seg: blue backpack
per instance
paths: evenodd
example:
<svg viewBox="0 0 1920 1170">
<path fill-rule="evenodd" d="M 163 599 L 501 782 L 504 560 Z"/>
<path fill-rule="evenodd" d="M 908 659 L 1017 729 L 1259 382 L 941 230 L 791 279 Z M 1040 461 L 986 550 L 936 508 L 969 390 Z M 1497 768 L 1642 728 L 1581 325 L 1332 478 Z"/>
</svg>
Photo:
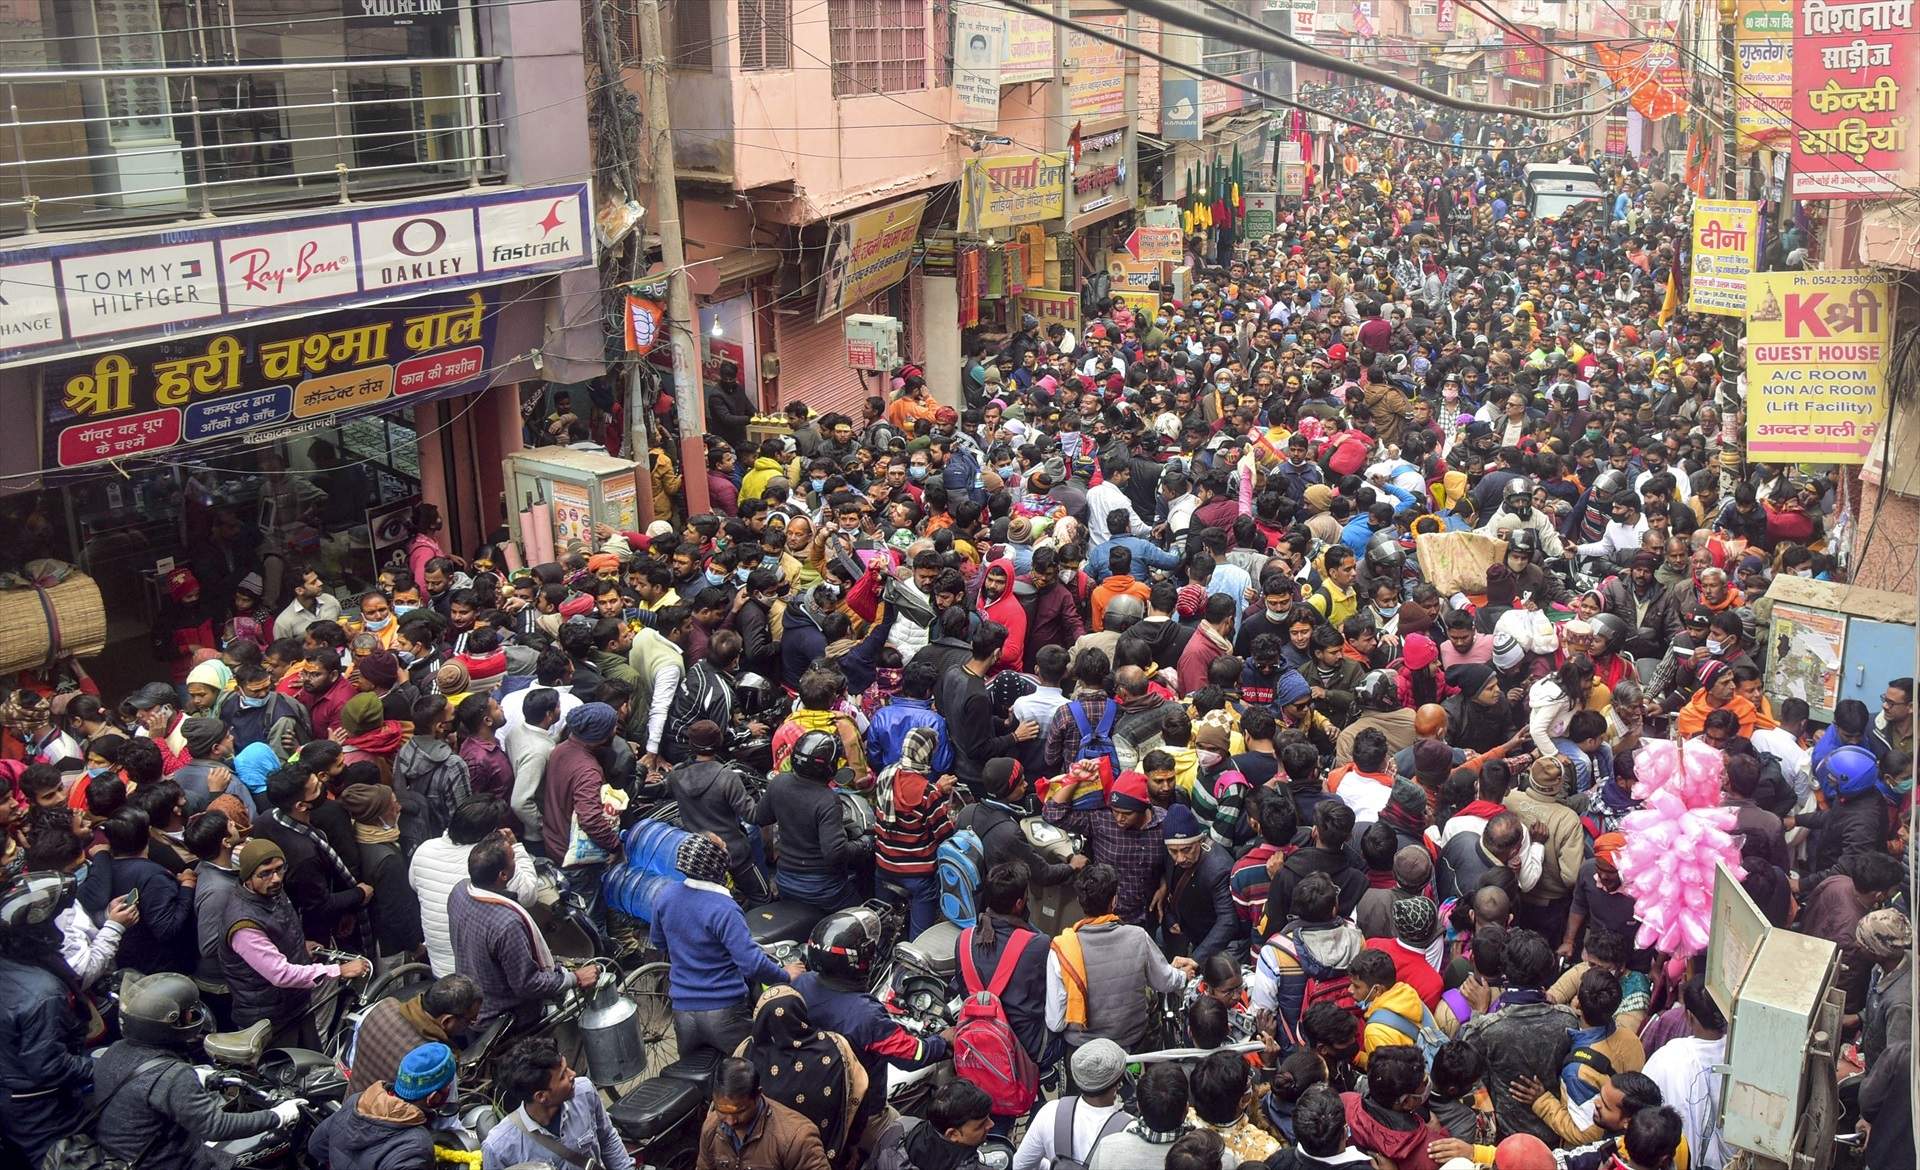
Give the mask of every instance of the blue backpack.
<svg viewBox="0 0 1920 1170">
<path fill-rule="evenodd" d="M 1100 760 L 1101 792 L 1093 794 L 1084 794 L 1073 801 L 1073 808 L 1096 809 L 1105 807 L 1106 794 L 1110 791 L 1121 770 L 1113 733 L 1119 710 L 1118 701 L 1107 699 L 1097 725 L 1089 721 L 1086 705 L 1076 699 L 1067 705 L 1079 734 L 1079 748 L 1074 760 Z"/>
<path fill-rule="evenodd" d="M 984 869 L 984 844 L 979 834 L 969 828 L 960 828 L 938 846 L 934 864 L 934 876 L 938 892 L 940 913 L 946 920 L 963 929 L 975 926 L 978 918 L 978 891 Z"/>
<path fill-rule="evenodd" d="M 948 460 L 942 470 L 942 483 L 950 495 L 959 495 L 975 503 L 984 502 L 985 492 L 980 486 L 981 465 L 971 445 L 964 442 L 956 442 L 949 447 Z"/>
</svg>

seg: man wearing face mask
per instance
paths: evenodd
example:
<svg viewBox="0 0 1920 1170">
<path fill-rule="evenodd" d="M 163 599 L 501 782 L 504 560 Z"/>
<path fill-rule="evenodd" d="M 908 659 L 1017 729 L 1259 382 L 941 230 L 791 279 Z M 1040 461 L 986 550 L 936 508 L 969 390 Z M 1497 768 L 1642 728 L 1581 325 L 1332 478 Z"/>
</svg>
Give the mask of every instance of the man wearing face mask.
<svg viewBox="0 0 1920 1170">
<path fill-rule="evenodd" d="M 256 743 L 280 744 L 290 747 L 311 739 L 310 717 L 306 708 L 294 699 L 275 690 L 271 673 L 259 665 L 243 664 L 234 670 L 234 689 L 222 698 L 215 712 L 232 733 L 236 752 Z"/>
</svg>

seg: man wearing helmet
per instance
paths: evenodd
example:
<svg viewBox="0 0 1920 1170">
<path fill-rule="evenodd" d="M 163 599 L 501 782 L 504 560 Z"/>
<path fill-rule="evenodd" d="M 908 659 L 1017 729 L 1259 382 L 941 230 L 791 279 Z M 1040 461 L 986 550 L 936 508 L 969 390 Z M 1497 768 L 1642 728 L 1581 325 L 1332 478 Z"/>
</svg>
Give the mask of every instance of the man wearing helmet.
<svg viewBox="0 0 1920 1170">
<path fill-rule="evenodd" d="M 872 837 L 848 837 L 839 797 L 829 786 L 840 773 L 844 757 L 838 737 L 827 731 L 808 731 L 800 737 L 787 761 L 788 770 L 774 775 L 760 800 L 754 819 L 758 826 L 779 826 L 779 896 L 830 911 L 850 905 L 859 895 L 852 877 L 856 864 L 872 854 Z"/>
<path fill-rule="evenodd" d="M 1415 722 L 1415 712 L 1400 704 L 1398 685 L 1394 672 L 1382 669 L 1369 672 L 1356 687 L 1355 696 L 1362 713 L 1339 734 L 1331 766 L 1337 768 L 1352 761 L 1355 740 L 1361 732 L 1371 728 L 1377 728 L 1387 739 L 1389 756 L 1411 746 L 1418 737 Z"/>
<path fill-rule="evenodd" d="M 1529 477 L 1519 476 L 1507 481 L 1502 490 L 1501 505 L 1478 531 L 1488 535 L 1507 536 L 1524 528 L 1536 533 L 1540 547 L 1548 559 L 1557 559 L 1565 554 L 1559 534 L 1544 511 L 1534 508 L 1534 483 Z"/>
<path fill-rule="evenodd" d="M 806 971 L 792 980 L 806 1004 L 810 1019 L 817 1028 L 842 1035 L 858 1054 L 871 1086 L 884 1086 L 887 1064 L 910 1071 L 943 1062 L 952 1056 L 953 1028 L 923 1038 L 903 1029 L 869 991 L 871 979 L 882 958 L 885 934 L 879 915 L 870 907 L 861 906 L 835 911 L 820 919 L 808 937 L 804 958 Z M 850 1130 L 858 1134 L 886 1104 L 884 1091 L 869 1091 Z"/>
<path fill-rule="evenodd" d="M 180 974 L 155 974 L 136 980 L 122 995 L 118 1012 L 123 1037 L 107 1049 L 95 1065 L 95 1082 L 109 1095 L 93 1103 L 101 1112 L 93 1135 L 107 1156 L 150 1167 L 197 1167 L 213 1163 L 204 1143 L 233 1141 L 290 1125 L 299 1117 L 304 1100 L 286 1100 L 267 1110 L 227 1111 L 228 1101 L 204 1088 L 193 1067 L 211 1020 L 193 980 Z"/>
<path fill-rule="evenodd" d="M 94 1083 L 94 1064 L 82 1049 L 89 1009 L 69 993 L 76 979 L 60 953 L 60 933 L 55 920 L 75 899 L 75 882 L 65 875 L 37 873 L 20 875 L 0 896 L 0 1118 L 0 1165 L 34 1167 L 51 1144 L 71 1130 Z"/>
<path fill-rule="evenodd" d="M 1530 527 L 1519 527 L 1506 533 L 1507 547 L 1504 562 L 1513 577 L 1515 604 L 1522 606 L 1530 599 L 1535 609 L 1543 609 L 1550 605 L 1568 603 L 1570 596 L 1563 582 L 1556 575 L 1548 573 L 1540 564 L 1542 548 L 1538 531 Z"/>
</svg>

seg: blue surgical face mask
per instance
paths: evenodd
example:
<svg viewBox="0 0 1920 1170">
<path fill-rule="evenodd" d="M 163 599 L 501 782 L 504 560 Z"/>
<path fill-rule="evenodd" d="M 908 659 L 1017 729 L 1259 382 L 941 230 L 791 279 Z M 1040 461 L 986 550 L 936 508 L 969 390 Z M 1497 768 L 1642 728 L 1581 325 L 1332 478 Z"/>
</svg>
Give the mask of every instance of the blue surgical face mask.
<svg viewBox="0 0 1920 1170">
<path fill-rule="evenodd" d="M 729 577 L 725 574 L 716 574 L 710 570 L 705 573 L 705 578 L 708 584 L 716 586 L 727 584 Z"/>
<path fill-rule="evenodd" d="M 84 862 L 70 875 L 76 885 L 83 884 L 90 870 L 90 862 Z"/>
<path fill-rule="evenodd" d="M 823 478 L 812 478 L 810 482 L 811 489 L 817 493 L 823 491 L 826 485 L 826 480 Z"/>
<path fill-rule="evenodd" d="M 743 566 L 735 570 L 733 578 L 737 583 L 742 584 L 746 583 L 751 572 L 750 568 Z"/>
<path fill-rule="evenodd" d="M 262 696 L 256 697 L 239 694 L 239 705 L 245 709 L 258 709 L 264 707 L 269 700 L 270 696 Z"/>
<path fill-rule="evenodd" d="M 404 650 L 397 650 L 394 652 L 398 661 L 403 665 L 411 665 L 417 661 L 417 656 L 410 651 Z"/>
<path fill-rule="evenodd" d="M 1391 618 L 1396 615 L 1400 607 L 1398 604 L 1390 606 L 1375 606 L 1377 612 L 1384 618 Z"/>
<path fill-rule="evenodd" d="M 418 605 L 395 603 L 393 608 L 396 615 L 403 616 L 417 609 Z"/>
<path fill-rule="evenodd" d="M 94 766 L 88 765 L 85 770 L 88 777 L 93 778 L 108 774 L 112 769 L 112 765 L 106 765 Z"/>
<path fill-rule="evenodd" d="M 389 617 L 379 619 L 363 618 L 363 625 L 366 630 L 377 631 L 383 630 L 391 624 L 393 618 Z"/>
<path fill-rule="evenodd" d="M 908 470 L 909 477 L 916 481 L 924 480 L 927 476 L 929 470 L 927 466 L 923 465 L 911 465 Z"/>
</svg>

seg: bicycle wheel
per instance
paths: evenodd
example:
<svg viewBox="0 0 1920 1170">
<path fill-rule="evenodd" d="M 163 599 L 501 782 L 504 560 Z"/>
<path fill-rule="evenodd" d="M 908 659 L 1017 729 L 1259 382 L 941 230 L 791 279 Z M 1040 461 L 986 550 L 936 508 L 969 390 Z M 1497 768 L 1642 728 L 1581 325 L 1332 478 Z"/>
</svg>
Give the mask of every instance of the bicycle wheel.
<svg viewBox="0 0 1920 1170">
<path fill-rule="evenodd" d="M 640 1030 L 648 1056 L 643 1074 L 618 1087 L 622 1096 L 641 1080 L 658 1075 L 664 1068 L 678 1060 L 679 1054 L 668 987 L 669 964 L 664 961 L 641 965 L 620 979 L 620 994 L 635 1004 L 635 1021 Z"/>
</svg>

